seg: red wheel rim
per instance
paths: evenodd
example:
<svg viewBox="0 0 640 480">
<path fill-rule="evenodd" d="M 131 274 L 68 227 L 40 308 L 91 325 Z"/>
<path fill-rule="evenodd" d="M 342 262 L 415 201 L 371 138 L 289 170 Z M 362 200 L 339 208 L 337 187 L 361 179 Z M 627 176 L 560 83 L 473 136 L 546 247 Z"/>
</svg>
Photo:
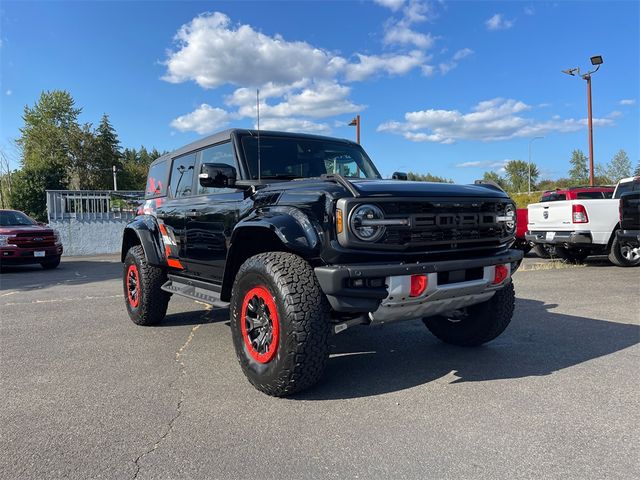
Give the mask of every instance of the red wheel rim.
<svg viewBox="0 0 640 480">
<path fill-rule="evenodd" d="M 279 323 L 276 305 L 272 296 L 264 286 L 259 286 L 251 289 L 244 297 L 241 312 L 241 330 L 245 345 L 251 357 L 258 362 L 265 364 L 272 360 L 277 350 L 279 338 Z"/>
<path fill-rule="evenodd" d="M 137 265 L 131 264 L 128 269 L 126 277 L 127 295 L 129 304 L 132 308 L 136 308 L 139 304 L 140 300 L 140 296 L 139 285 L 140 287 L 139 275 Z"/>
</svg>

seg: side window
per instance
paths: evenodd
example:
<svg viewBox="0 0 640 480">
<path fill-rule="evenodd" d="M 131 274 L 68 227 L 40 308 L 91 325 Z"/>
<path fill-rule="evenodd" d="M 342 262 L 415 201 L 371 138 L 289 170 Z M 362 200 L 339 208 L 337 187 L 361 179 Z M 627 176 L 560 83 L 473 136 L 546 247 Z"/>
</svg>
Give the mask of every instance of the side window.
<svg viewBox="0 0 640 480">
<path fill-rule="evenodd" d="M 201 165 L 205 163 L 214 163 L 230 165 L 237 168 L 234 156 L 233 149 L 231 142 L 227 142 L 225 143 L 206 148 L 200 152 L 200 157 L 198 164 L 197 172 L 200 173 Z M 197 181 L 197 194 L 207 194 L 228 190 L 225 188 L 203 187 Z"/>
<path fill-rule="evenodd" d="M 177 158 L 173 160 L 170 183 L 170 188 L 173 198 L 177 198 L 191 195 L 194 173 L 196 154 L 194 153 Z"/>
<path fill-rule="evenodd" d="M 150 168 L 147 179 L 147 183 L 145 191 L 145 198 L 152 198 L 166 195 L 167 189 L 166 181 L 167 177 L 167 160 L 155 164 Z"/>
</svg>

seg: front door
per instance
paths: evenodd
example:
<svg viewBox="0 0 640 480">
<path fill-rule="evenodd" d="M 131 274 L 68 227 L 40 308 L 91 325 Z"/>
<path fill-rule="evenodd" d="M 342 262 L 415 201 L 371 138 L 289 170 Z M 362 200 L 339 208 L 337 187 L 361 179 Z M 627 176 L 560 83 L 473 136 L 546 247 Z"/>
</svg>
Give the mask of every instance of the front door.
<svg viewBox="0 0 640 480">
<path fill-rule="evenodd" d="M 244 198 L 244 191 L 236 188 L 222 188 L 202 187 L 196 179 L 195 187 L 195 195 L 191 198 L 191 202 L 186 211 L 186 251 L 184 257 L 188 274 L 195 277 L 221 282 L 224 270 L 231 233 L 235 225 L 238 221 L 240 206 Z M 200 172 L 201 164 L 206 163 L 224 163 L 237 168 L 232 146 L 230 142 L 226 142 L 206 148 L 199 153 L 196 165 L 196 172 Z"/>
</svg>

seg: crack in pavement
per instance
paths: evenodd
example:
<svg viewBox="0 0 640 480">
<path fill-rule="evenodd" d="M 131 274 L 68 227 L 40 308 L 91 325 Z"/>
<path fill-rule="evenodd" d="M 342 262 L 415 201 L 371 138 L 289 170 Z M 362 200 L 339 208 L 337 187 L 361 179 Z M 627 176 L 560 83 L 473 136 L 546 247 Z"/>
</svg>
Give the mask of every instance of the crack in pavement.
<svg viewBox="0 0 640 480">
<path fill-rule="evenodd" d="M 169 435 L 172 431 L 175 423 L 182 413 L 182 408 L 185 398 L 185 392 L 183 388 L 178 388 L 180 395 L 176 407 L 175 413 L 166 425 L 166 429 L 150 448 L 141 454 L 134 460 L 135 470 L 132 480 L 136 480 L 141 470 L 140 461 L 146 456 L 156 450 L 160 445 Z M 169 383 L 169 388 L 175 389 L 177 384 L 186 374 L 186 366 L 181 358 L 184 352 L 188 347 L 195 335 L 195 333 L 204 323 L 208 323 L 205 318 L 212 311 L 212 306 L 208 305 L 205 311 L 200 317 L 200 323 L 192 327 L 186 340 L 180 348 L 176 351 L 174 361 L 179 365 L 179 371 L 176 377 Z"/>
</svg>

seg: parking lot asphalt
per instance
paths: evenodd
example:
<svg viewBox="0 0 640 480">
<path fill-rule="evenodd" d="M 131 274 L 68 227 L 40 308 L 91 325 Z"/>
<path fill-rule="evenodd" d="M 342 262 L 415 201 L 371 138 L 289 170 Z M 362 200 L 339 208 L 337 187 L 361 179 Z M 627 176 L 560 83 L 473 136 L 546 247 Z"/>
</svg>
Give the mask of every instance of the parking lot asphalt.
<svg viewBox="0 0 640 480">
<path fill-rule="evenodd" d="M 58 270 L 45 271 L 36 266 L 11 269 L 0 276 L 0 398 L 0 478 L 106 478 L 111 479 L 244 478 L 278 479 L 295 478 L 640 478 L 640 269 L 617 268 L 600 259 L 581 266 L 548 270 L 550 263 L 528 257 L 514 279 L 518 299 L 513 323 L 501 337 L 486 346 L 470 349 L 448 346 L 437 341 L 419 321 L 376 327 L 355 327 L 332 338 L 332 354 L 326 375 L 317 387 L 293 398 L 273 399 L 254 390 L 242 375 L 233 350 L 226 311 L 214 311 L 184 298 L 172 298 L 166 320 L 156 327 L 138 327 L 129 320 L 124 307 L 118 257 L 64 258 Z"/>
</svg>

